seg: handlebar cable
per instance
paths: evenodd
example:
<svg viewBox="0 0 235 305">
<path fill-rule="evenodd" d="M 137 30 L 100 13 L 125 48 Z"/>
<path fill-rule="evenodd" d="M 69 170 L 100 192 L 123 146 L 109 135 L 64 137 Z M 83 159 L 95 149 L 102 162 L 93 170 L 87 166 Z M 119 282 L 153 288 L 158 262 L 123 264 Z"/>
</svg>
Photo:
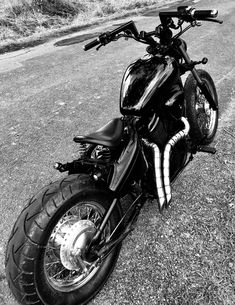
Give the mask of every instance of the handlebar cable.
<svg viewBox="0 0 235 305">
<path fill-rule="evenodd" d="M 187 31 L 191 28 L 197 26 L 198 26 L 200 25 L 193 22 L 192 23 L 182 30 L 182 29 L 181 27 L 181 31 L 171 38 L 173 39 L 177 39 L 178 38 Z"/>
</svg>

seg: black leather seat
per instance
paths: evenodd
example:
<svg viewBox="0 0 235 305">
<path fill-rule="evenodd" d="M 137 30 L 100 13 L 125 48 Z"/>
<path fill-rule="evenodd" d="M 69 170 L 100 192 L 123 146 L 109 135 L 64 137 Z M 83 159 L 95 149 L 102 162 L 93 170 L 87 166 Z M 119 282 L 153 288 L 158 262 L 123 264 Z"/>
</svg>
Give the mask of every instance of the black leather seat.
<svg viewBox="0 0 235 305">
<path fill-rule="evenodd" d="M 107 124 L 98 130 L 90 134 L 83 136 L 78 136 L 74 137 L 74 141 L 80 143 L 88 143 L 102 145 L 109 147 L 115 147 L 119 145 L 122 137 L 123 131 L 123 120 L 120 118 L 115 118 L 107 123 Z"/>
</svg>

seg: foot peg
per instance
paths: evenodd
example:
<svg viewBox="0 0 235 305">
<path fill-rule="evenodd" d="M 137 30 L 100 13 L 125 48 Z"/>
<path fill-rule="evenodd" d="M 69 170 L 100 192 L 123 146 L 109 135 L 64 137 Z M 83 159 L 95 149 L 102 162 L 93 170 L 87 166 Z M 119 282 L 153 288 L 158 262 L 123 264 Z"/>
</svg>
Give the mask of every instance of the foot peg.
<svg viewBox="0 0 235 305">
<path fill-rule="evenodd" d="M 67 164 L 63 164 L 58 162 L 54 164 L 53 168 L 57 170 L 62 173 L 63 172 L 68 171 L 68 162 Z"/>
<path fill-rule="evenodd" d="M 216 149 L 214 147 L 204 146 L 198 146 L 197 149 L 197 151 L 202 152 L 210 153 L 211 154 L 215 154 L 216 153 Z"/>
</svg>

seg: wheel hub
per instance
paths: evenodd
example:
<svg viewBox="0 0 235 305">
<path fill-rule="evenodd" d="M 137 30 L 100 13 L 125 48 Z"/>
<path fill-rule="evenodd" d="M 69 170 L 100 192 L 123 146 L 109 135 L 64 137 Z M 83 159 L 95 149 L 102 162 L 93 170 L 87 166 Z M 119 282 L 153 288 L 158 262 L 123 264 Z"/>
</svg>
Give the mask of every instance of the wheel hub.
<svg viewBox="0 0 235 305">
<path fill-rule="evenodd" d="M 63 265 L 66 269 L 71 270 L 79 270 L 83 269 L 85 271 L 87 269 L 83 261 L 86 249 L 89 245 L 92 239 L 96 232 L 95 226 L 93 222 L 89 220 L 79 220 L 71 226 L 69 230 L 65 235 L 60 248 L 60 258 Z"/>
</svg>

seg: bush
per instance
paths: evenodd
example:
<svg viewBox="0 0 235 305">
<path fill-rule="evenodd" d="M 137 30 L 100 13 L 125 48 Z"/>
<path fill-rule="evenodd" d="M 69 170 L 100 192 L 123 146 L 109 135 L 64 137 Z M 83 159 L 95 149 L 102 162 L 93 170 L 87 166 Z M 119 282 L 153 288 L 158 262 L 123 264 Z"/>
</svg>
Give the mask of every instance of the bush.
<svg viewBox="0 0 235 305">
<path fill-rule="evenodd" d="M 5 3 L 5 11 L 8 15 L 13 16 L 18 16 L 24 14 L 28 14 L 36 12 L 48 15 L 66 17 L 70 16 L 75 16 L 78 14 L 87 10 L 86 2 L 82 1 L 62 0 L 11 0 Z"/>
<path fill-rule="evenodd" d="M 102 17 L 107 15 L 114 14 L 116 10 L 113 4 L 108 1 L 100 1 L 100 3 L 96 3 L 96 4 L 95 8 L 93 12 L 93 16 Z"/>
<path fill-rule="evenodd" d="M 140 8 L 149 5 L 173 0 L 92 0 L 0 0 L 0 38 L 2 41 L 7 40 L 11 41 L 20 37 L 24 37 L 32 35 L 35 33 L 42 33 L 46 30 L 51 29 L 57 29 L 65 25 L 71 25 L 72 23 L 77 26 L 89 22 L 94 18 L 111 15 L 117 12 L 119 13 L 123 13 L 131 9 Z"/>
<path fill-rule="evenodd" d="M 39 11 L 44 14 L 52 15 L 56 15 L 64 17 L 69 16 L 74 16 L 82 12 L 86 11 L 87 7 L 86 3 L 83 1 L 60 0 L 33 0 L 33 1 L 32 5 Z"/>
</svg>

